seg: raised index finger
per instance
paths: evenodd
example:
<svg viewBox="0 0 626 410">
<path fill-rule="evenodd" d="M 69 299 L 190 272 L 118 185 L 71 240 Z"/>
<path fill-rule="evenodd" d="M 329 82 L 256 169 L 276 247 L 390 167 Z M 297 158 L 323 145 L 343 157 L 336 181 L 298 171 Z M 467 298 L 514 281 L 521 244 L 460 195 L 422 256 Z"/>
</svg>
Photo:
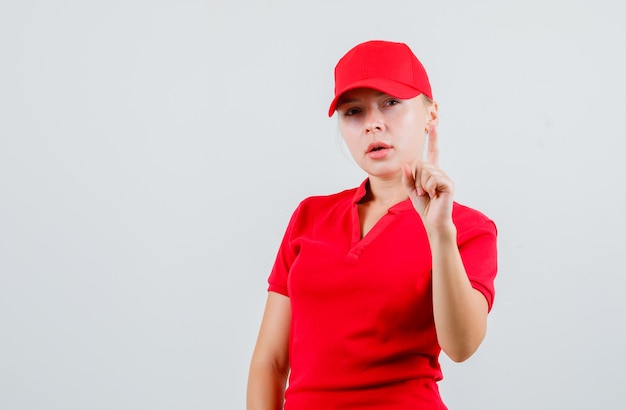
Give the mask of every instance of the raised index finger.
<svg viewBox="0 0 626 410">
<path fill-rule="evenodd" d="M 428 162 L 438 167 L 439 165 L 439 155 L 438 138 L 437 131 L 435 126 L 429 127 L 428 138 L 427 162 Z"/>
</svg>

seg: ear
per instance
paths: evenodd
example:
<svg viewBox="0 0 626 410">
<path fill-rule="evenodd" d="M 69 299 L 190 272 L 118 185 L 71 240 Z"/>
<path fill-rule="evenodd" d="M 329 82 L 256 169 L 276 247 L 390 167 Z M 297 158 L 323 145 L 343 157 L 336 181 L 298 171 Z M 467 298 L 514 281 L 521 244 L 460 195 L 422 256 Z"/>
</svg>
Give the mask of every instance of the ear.
<svg viewBox="0 0 626 410">
<path fill-rule="evenodd" d="M 428 117 L 427 126 L 429 127 L 438 125 L 439 118 L 438 109 L 438 103 L 436 102 L 431 102 L 433 103 L 427 105 L 427 113 Z"/>
</svg>

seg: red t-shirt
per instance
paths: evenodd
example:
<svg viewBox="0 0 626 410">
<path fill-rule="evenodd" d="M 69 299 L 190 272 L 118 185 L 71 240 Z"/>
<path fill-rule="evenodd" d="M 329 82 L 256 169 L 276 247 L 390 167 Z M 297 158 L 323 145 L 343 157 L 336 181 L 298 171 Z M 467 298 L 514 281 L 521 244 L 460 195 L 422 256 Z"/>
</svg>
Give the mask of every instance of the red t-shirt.
<svg viewBox="0 0 626 410">
<path fill-rule="evenodd" d="M 383 409 L 446 409 L 438 393 L 436 382 L 443 378 L 438 360 L 440 351 L 434 326 L 431 286 L 431 255 L 427 234 L 419 216 L 408 199 L 393 206 L 361 240 L 357 203 L 366 193 L 367 179 L 360 187 L 332 195 L 306 198 L 298 207 L 291 218 L 269 278 L 269 290 L 289 296 L 292 310 L 289 349 L 291 372 L 285 398 L 285 409 L 304 410 L 360 408 Z M 472 286 L 484 294 L 490 310 L 494 299 L 494 280 L 497 268 L 496 253 L 496 229 L 494 223 L 479 211 L 454 203 L 453 214 L 460 254 Z"/>
</svg>

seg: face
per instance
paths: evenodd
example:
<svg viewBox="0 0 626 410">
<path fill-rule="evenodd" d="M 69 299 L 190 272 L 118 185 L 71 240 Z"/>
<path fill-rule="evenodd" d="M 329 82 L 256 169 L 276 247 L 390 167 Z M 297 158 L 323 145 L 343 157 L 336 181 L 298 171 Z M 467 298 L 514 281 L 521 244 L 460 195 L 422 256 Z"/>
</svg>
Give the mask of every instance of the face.
<svg viewBox="0 0 626 410">
<path fill-rule="evenodd" d="M 362 88 L 346 92 L 341 98 L 337 107 L 340 131 L 354 159 L 360 167 L 372 177 L 389 178 L 400 178 L 402 164 L 409 164 L 413 167 L 421 160 L 427 128 L 438 124 L 437 103 L 428 104 L 422 95 L 408 100 L 402 100 L 372 89 Z"/>
</svg>

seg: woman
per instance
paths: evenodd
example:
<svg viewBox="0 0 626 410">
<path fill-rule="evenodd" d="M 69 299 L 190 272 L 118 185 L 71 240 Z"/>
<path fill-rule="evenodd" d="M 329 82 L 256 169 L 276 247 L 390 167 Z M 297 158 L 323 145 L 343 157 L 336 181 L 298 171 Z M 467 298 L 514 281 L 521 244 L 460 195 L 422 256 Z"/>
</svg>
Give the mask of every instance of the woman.
<svg viewBox="0 0 626 410">
<path fill-rule="evenodd" d="M 410 409 L 446 409 L 436 386 L 442 375 L 437 357 L 442 349 L 453 361 L 462 362 L 475 352 L 485 336 L 487 315 L 493 303 L 496 268 L 496 226 L 486 216 L 453 201 L 454 183 L 438 166 L 438 106 L 433 100 L 427 72 L 406 44 L 373 40 L 356 46 L 339 61 L 335 69 L 335 94 L 328 115 L 338 114 L 340 131 L 355 161 L 369 176 L 359 187 L 332 195 L 305 199 L 293 213 L 270 276 L 267 303 L 250 369 L 247 400 L 248 409 Z M 426 160 L 421 159 L 427 138 Z"/>
</svg>

